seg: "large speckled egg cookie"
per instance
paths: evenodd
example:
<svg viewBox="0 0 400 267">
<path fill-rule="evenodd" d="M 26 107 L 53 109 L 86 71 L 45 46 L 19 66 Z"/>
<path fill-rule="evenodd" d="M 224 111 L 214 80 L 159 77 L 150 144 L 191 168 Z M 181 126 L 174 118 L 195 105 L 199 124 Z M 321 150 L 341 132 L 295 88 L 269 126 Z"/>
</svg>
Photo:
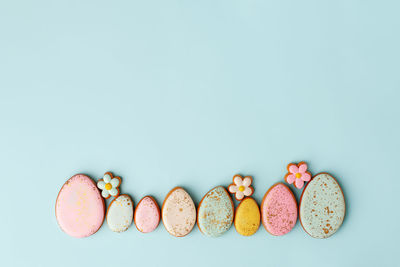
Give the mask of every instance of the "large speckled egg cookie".
<svg viewBox="0 0 400 267">
<path fill-rule="evenodd" d="M 78 174 L 73 176 L 65 182 L 58 195 L 56 202 L 55 212 L 57 221 L 62 230 L 69 235 L 78 238 L 87 237 L 95 233 L 101 226 L 104 220 L 105 210 L 105 206 L 104 201 L 96 185 L 91 178 L 83 174 Z"/>
<path fill-rule="evenodd" d="M 162 217 L 163 223 L 167 231 L 172 235 L 176 237 L 182 237 L 190 233 L 194 226 L 196 221 L 196 209 L 193 201 L 189 194 L 181 187 L 176 187 L 170 191 L 166 197 L 162 206 Z"/>
<path fill-rule="evenodd" d="M 321 173 L 317 175 L 308 183 L 303 192 L 300 201 L 300 221 L 305 231 L 311 236 L 315 238 L 327 238 L 334 234 L 341 226 L 345 215 L 345 201 L 343 193 L 337 181 L 328 173 Z"/>
<path fill-rule="evenodd" d="M 209 191 L 203 198 L 199 204 L 198 213 L 198 226 L 201 232 L 207 236 L 212 237 L 217 237 L 221 235 L 227 231 L 231 226 L 233 221 L 234 213 L 234 208 L 232 200 L 230 196 L 224 187 L 218 186 Z"/>
</svg>

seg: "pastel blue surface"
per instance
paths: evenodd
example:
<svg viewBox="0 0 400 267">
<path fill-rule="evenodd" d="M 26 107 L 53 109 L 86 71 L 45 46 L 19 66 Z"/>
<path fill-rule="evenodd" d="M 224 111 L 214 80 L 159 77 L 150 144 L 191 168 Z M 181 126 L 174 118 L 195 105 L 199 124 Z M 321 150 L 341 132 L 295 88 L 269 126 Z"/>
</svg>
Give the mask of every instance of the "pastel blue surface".
<svg viewBox="0 0 400 267">
<path fill-rule="evenodd" d="M 327 266 L 398 266 L 399 214 L 399 123 L 400 75 L 399 1 L 320 0 L 288 1 L 39 1 L 0 1 L 0 153 L 2 204 L 0 249 L 2 266 L 292 266 L 302 267 Z M 184 238 L 174 238 L 167 233 L 162 225 L 152 234 L 140 234 L 134 226 L 121 235 L 111 232 L 105 224 L 97 234 L 85 239 L 72 239 L 59 229 L 54 214 L 55 199 L 63 183 L 73 174 L 83 172 L 97 179 L 109 170 L 123 178 L 122 191 L 131 195 L 136 204 L 145 194 L 152 194 L 161 204 L 166 194 L 175 186 L 183 186 L 197 203 L 210 188 L 219 185 L 228 186 L 235 173 L 254 176 L 255 198 L 258 202 L 270 186 L 283 180 L 286 164 L 306 160 L 313 175 L 324 170 L 337 178 L 344 191 L 347 203 L 347 214 L 342 228 L 328 240 L 317 240 L 308 236 L 299 224 L 285 237 L 273 237 L 261 228 L 253 237 L 242 237 L 232 228 L 220 238 L 206 238 L 197 228 Z"/>
</svg>

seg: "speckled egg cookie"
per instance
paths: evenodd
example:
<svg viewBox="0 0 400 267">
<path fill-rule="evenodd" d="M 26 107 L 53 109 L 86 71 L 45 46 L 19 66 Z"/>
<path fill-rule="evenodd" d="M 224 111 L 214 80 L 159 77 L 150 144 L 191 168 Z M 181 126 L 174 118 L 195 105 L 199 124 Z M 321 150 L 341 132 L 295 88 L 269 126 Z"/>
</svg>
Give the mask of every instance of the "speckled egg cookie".
<svg viewBox="0 0 400 267">
<path fill-rule="evenodd" d="M 135 212 L 134 221 L 135 219 L 135 224 L 138 230 L 143 233 L 149 233 L 155 230 L 159 224 L 160 220 L 160 212 L 159 207 L 156 201 L 153 197 L 149 196 L 145 196 L 145 197 L 141 199 L 136 208 Z"/>
<path fill-rule="evenodd" d="M 221 235 L 227 231 L 231 226 L 233 221 L 234 213 L 234 208 L 232 200 L 230 196 L 224 187 L 218 186 L 209 191 L 203 198 L 199 204 L 198 213 L 198 226 L 201 232 L 207 236 L 212 237 L 217 237 Z"/>
<path fill-rule="evenodd" d="M 195 224 L 196 220 L 196 209 L 193 201 L 189 194 L 181 187 L 176 187 L 170 191 L 166 197 L 162 206 L 162 217 L 163 223 L 167 231 L 172 235 L 176 237 L 181 237 L 185 236 L 191 232 Z"/>
<path fill-rule="evenodd" d="M 132 223 L 133 217 L 134 205 L 132 199 L 128 195 L 122 194 L 124 195 L 120 195 L 111 202 L 108 208 L 106 218 L 108 226 L 113 232 L 118 232 L 118 233 L 126 231 Z"/>
<path fill-rule="evenodd" d="M 300 201 L 300 222 L 305 231 L 311 236 L 315 238 L 327 238 L 334 234 L 341 226 L 345 215 L 345 201 L 343 193 L 337 181 L 328 173 L 321 173 L 317 175 L 308 183 L 303 192 Z"/>
<path fill-rule="evenodd" d="M 273 235 L 278 236 L 284 235 L 291 231 L 295 225 L 297 220 L 297 203 L 295 198 L 293 194 L 289 188 L 282 183 L 277 183 L 270 188 L 266 193 L 263 199 L 261 204 L 261 208 L 262 222 L 264 227 L 269 233 Z"/>
</svg>

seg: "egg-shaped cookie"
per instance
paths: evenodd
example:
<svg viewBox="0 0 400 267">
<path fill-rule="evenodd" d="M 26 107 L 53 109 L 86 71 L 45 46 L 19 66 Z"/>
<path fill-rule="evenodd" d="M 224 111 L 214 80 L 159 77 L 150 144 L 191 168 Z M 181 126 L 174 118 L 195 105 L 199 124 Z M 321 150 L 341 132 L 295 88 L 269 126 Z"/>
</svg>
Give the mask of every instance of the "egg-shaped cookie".
<svg viewBox="0 0 400 267">
<path fill-rule="evenodd" d="M 209 191 L 203 198 L 200 203 L 198 209 L 198 217 L 197 221 L 200 231 L 205 235 L 211 237 L 217 237 L 221 235 L 227 231 L 231 226 L 233 221 L 234 213 L 234 208 L 232 200 L 225 188 L 221 186 L 217 186 Z"/>
<path fill-rule="evenodd" d="M 156 201 L 152 196 L 146 196 L 140 200 L 136 208 L 135 213 L 134 219 L 136 227 L 140 232 L 145 233 L 149 233 L 155 230 L 159 224 L 160 220 L 160 212 L 159 207 Z"/>
<path fill-rule="evenodd" d="M 243 199 L 240 203 L 236 209 L 234 223 L 235 228 L 237 232 L 241 235 L 246 236 L 250 236 L 257 232 L 260 225 L 260 211 L 258 205 L 254 199 L 250 197 L 246 197 L 248 198 Z"/>
<path fill-rule="evenodd" d="M 113 232 L 118 232 L 118 233 L 126 231 L 130 226 L 132 224 L 134 207 L 133 201 L 131 199 L 128 195 L 122 194 L 124 195 L 120 195 L 111 202 L 108 208 L 106 218 L 108 226 Z"/>
<path fill-rule="evenodd" d="M 105 209 L 104 199 L 102 197 L 94 181 L 86 175 L 82 174 L 78 174 L 71 177 L 62 187 L 57 197 L 55 209 L 56 218 L 59 225 L 62 230 L 69 235 L 78 238 L 87 237 L 98 231 L 104 221 Z"/>
<path fill-rule="evenodd" d="M 300 200 L 300 204 L 299 215 L 301 224 L 304 230 L 311 236 L 315 238 L 327 238 L 334 234 L 341 226 L 345 215 L 345 201 L 343 193 L 336 179 L 327 173 L 319 173 L 305 187 Z"/>
<path fill-rule="evenodd" d="M 181 237 L 185 236 L 191 232 L 195 224 L 196 220 L 196 209 L 193 201 L 189 194 L 181 187 L 176 187 L 169 192 L 164 201 L 162 207 L 162 220 L 165 227 L 168 232 L 172 235 L 176 237 Z"/>
<path fill-rule="evenodd" d="M 277 236 L 285 235 L 292 230 L 296 223 L 298 214 L 297 209 L 297 203 L 295 198 L 292 192 L 285 184 L 281 183 L 277 183 L 270 188 L 265 194 L 261 204 L 261 218 L 264 228 L 271 234 Z"/>
</svg>

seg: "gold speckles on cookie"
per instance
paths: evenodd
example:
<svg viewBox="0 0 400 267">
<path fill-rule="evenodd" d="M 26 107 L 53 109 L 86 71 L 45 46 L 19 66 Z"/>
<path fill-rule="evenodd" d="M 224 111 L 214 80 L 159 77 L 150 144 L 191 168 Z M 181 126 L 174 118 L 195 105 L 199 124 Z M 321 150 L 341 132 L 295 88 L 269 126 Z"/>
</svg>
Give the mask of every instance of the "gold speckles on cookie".
<svg viewBox="0 0 400 267">
<path fill-rule="evenodd" d="M 327 238 L 334 234 L 341 227 L 345 214 L 345 201 L 344 196 L 340 187 L 336 180 L 330 175 L 326 173 L 322 173 L 315 176 L 308 184 L 304 190 L 301 198 L 300 207 L 300 221 L 305 231 L 314 238 Z"/>
<path fill-rule="evenodd" d="M 233 203 L 231 198 L 223 186 L 218 186 L 208 192 L 203 198 L 199 205 L 198 212 L 198 225 L 201 232 L 207 236 L 213 237 L 217 237 L 221 235 L 229 229 L 233 221 L 234 212 Z"/>
</svg>

